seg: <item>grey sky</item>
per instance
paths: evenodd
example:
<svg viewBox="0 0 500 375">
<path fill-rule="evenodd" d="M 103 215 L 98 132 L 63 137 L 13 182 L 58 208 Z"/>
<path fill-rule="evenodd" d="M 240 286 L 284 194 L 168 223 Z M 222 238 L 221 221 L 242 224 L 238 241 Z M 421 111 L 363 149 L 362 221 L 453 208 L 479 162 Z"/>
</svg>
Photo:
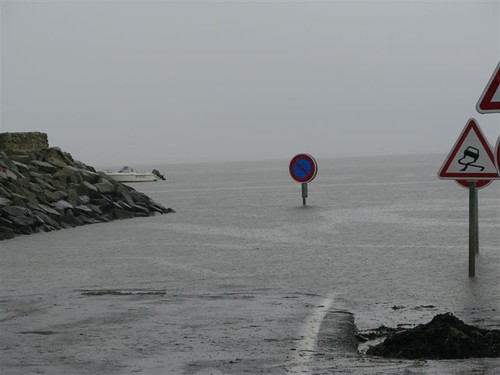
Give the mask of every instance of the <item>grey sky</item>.
<svg viewBox="0 0 500 375">
<path fill-rule="evenodd" d="M 92 165 L 161 163 L 230 160 L 287 159 L 299 152 L 307 152 L 319 157 L 428 153 L 448 153 L 470 117 L 475 117 L 492 145 L 500 135 L 500 114 L 478 114 L 475 105 L 500 58 L 500 5 L 498 1 L 121 1 L 1 1 L 1 131 L 45 131 L 51 144 L 71 153 L 75 158 Z"/>
</svg>

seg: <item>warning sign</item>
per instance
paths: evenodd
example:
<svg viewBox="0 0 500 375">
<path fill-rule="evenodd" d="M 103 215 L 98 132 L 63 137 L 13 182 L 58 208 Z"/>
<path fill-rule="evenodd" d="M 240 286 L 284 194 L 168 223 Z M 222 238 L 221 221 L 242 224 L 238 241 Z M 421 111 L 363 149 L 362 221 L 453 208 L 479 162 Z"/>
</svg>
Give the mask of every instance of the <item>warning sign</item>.
<svg viewBox="0 0 500 375">
<path fill-rule="evenodd" d="M 483 113 L 500 112 L 500 61 L 481 96 L 476 106 L 478 112 Z"/>
<path fill-rule="evenodd" d="M 441 168 L 438 174 L 439 178 L 444 179 L 467 180 L 484 180 L 499 179 L 500 177 L 494 162 L 493 152 L 482 132 L 474 119 L 470 119 L 461 134 Z"/>
</svg>

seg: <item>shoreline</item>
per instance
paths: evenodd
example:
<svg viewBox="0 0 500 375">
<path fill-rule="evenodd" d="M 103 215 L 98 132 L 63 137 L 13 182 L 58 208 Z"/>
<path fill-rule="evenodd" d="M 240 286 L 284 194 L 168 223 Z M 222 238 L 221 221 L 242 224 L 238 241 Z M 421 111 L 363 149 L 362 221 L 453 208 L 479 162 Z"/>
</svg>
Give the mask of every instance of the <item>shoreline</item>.
<svg viewBox="0 0 500 375">
<path fill-rule="evenodd" d="M 176 212 L 155 202 L 151 198 L 129 186 L 114 180 L 102 172 L 98 172 L 92 167 L 73 159 L 71 155 L 54 146 L 35 150 L 5 150 L 0 152 L 0 240 L 7 240 L 16 236 L 69 228 L 89 224 L 136 217 Z"/>
</svg>

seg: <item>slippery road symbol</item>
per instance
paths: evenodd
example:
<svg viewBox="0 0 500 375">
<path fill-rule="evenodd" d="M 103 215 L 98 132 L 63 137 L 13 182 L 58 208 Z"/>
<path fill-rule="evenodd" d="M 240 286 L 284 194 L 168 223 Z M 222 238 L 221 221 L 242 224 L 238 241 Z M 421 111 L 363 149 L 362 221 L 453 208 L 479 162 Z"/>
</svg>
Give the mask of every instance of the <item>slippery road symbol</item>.
<svg viewBox="0 0 500 375">
<path fill-rule="evenodd" d="M 485 180 L 500 179 L 500 175 L 495 163 L 493 151 L 491 147 L 476 121 L 470 118 L 467 123 L 438 173 L 439 179 L 470 180 Z"/>
<path fill-rule="evenodd" d="M 483 171 L 486 167 L 474 164 L 479 158 L 479 151 L 476 147 L 469 146 L 464 150 L 462 158 L 458 160 L 458 164 L 465 166 L 459 171 L 466 171 L 468 167 L 473 167 L 477 168 L 481 171 Z"/>
</svg>

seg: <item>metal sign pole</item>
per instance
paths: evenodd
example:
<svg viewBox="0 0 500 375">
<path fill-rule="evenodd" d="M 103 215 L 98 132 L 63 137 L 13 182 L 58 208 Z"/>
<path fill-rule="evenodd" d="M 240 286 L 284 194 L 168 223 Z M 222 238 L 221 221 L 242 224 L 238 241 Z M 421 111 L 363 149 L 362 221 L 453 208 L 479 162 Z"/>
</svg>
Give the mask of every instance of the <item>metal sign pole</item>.
<svg viewBox="0 0 500 375">
<path fill-rule="evenodd" d="M 479 254 L 479 222 L 478 224 L 479 211 L 478 198 L 479 192 L 476 185 L 475 202 L 475 218 L 476 216 L 475 224 L 476 228 L 475 229 L 475 247 L 476 255 Z"/>
<path fill-rule="evenodd" d="M 470 180 L 469 183 L 469 277 L 475 277 L 475 258 L 478 251 L 478 211 L 477 204 L 478 202 L 477 197 L 476 180 Z"/>
<path fill-rule="evenodd" d="M 307 183 L 302 183 L 302 192 L 303 204 L 305 207 L 306 203 L 306 199 L 308 195 L 308 187 Z"/>
</svg>

